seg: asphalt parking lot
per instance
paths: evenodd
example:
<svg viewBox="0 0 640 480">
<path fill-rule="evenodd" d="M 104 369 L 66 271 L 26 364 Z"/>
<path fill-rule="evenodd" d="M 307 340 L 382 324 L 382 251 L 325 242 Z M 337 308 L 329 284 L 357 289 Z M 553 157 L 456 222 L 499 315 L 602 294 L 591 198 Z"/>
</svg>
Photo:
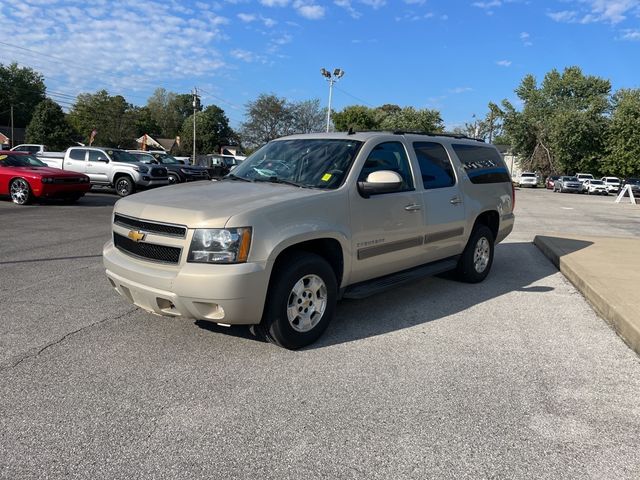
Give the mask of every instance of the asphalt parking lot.
<svg viewBox="0 0 640 480">
<path fill-rule="evenodd" d="M 336 320 L 318 344 L 295 353 L 255 340 L 246 328 L 222 328 L 209 323 L 153 316 L 130 306 L 117 296 L 104 277 L 100 254 L 110 230 L 110 213 L 116 196 L 92 192 L 73 207 L 54 203 L 22 207 L 0 202 L 0 479 L 258 478 L 262 479 L 339 478 L 380 479 L 423 478 L 640 478 L 640 361 L 531 242 L 535 234 L 564 232 L 637 237 L 640 233 L 640 206 L 614 204 L 614 197 L 588 197 L 534 189 L 517 192 L 516 230 L 497 250 L 492 272 L 484 284 L 468 285 L 437 277 L 393 290 L 380 297 L 339 303 Z"/>
</svg>

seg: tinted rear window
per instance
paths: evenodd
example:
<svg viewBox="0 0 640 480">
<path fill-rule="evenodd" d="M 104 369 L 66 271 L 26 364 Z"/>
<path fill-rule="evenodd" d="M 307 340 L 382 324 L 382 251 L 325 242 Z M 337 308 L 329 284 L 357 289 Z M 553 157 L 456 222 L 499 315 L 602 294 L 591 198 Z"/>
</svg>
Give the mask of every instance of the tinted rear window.
<svg viewBox="0 0 640 480">
<path fill-rule="evenodd" d="M 460 160 L 471 182 L 475 184 L 480 184 L 510 182 L 511 181 L 509 173 L 500 155 L 496 149 L 490 147 L 478 145 L 457 144 L 453 144 L 452 147 Z"/>
</svg>

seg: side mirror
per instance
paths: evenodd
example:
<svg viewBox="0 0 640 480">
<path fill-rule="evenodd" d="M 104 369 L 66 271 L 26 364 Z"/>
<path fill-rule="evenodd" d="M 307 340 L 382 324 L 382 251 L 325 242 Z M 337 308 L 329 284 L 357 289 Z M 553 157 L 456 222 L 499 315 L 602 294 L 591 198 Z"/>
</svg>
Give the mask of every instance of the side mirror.
<svg viewBox="0 0 640 480">
<path fill-rule="evenodd" d="M 109 159 L 105 157 L 98 157 L 97 160 L 98 162 L 109 163 Z"/>
<path fill-rule="evenodd" d="M 368 198 L 372 195 L 396 192 L 402 188 L 403 180 L 401 176 L 396 172 L 388 170 L 381 170 L 369 174 L 365 181 L 358 182 L 358 191 L 364 198 Z"/>
</svg>

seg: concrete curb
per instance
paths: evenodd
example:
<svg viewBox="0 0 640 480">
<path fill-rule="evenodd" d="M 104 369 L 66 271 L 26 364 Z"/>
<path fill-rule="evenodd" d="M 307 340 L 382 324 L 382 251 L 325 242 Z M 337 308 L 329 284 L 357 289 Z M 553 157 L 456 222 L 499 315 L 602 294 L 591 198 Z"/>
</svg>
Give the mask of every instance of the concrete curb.
<svg viewBox="0 0 640 480">
<path fill-rule="evenodd" d="M 547 236 L 537 235 L 533 242 L 539 249 L 584 296 L 600 316 L 604 318 L 614 329 L 617 333 L 636 353 L 640 355 L 640 296 L 637 292 L 637 286 L 640 282 L 640 269 L 636 268 L 640 261 L 640 240 L 624 238 L 596 237 L 585 237 Z"/>
</svg>

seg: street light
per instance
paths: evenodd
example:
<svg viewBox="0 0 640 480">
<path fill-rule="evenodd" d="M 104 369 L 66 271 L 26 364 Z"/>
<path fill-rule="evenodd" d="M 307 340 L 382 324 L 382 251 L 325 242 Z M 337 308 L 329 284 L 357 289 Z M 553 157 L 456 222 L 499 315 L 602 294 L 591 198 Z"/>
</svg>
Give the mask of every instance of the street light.
<svg viewBox="0 0 640 480">
<path fill-rule="evenodd" d="M 330 72 L 323 68 L 321 70 L 321 75 L 326 78 L 329 83 L 329 99 L 328 104 L 327 117 L 326 132 L 329 132 L 330 124 L 331 110 L 332 96 L 332 92 L 334 83 L 344 76 L 344 71 L 339 68 L 334 69 L 333 73 Z"/>
</svg>

